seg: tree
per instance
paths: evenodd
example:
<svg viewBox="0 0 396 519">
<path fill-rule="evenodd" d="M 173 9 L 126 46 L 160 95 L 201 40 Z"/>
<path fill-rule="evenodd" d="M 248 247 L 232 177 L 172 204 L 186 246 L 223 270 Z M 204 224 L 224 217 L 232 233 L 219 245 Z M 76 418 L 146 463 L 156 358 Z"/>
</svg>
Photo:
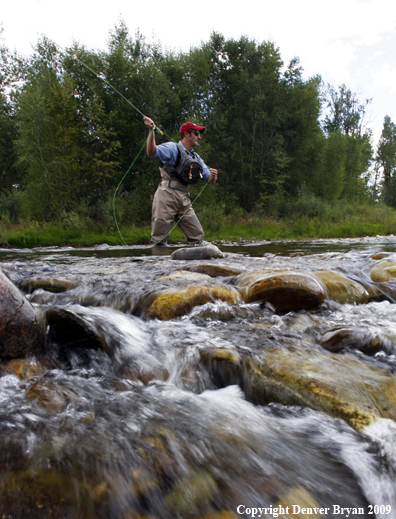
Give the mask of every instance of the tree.
<svg viewBox="0 0 396 519">
<path fill-rule="evenodd" d="M 366 99 L 364 103 L 360 104 L 356 93 L 352 93 L 343 83 L 339 88 L 337 92 L 329 83 L 323 94 L 324 103 L 328 111 L 324 120 L 324 129 L 327 134 L 340 130 L 343 134 L 351 136 L 358 136 L 364 133 L 364 120 L 366 108 L 371 102 L 371 99 Z"/>
<path fill-rule="evenodd" d="M 10 193 L 15 185 L 20 185 L 22 178 L 21 171 L 16 167 L 17 156 L 14 146 L 14 142 L 17 137 L 17 126 L 15 118 L 15 105 L 12 99 L 14 85 L 18 80 L 22 69 L 21 67 L 22 61 L 14 54 L 12 55 L 4 45 L 0 45 L 0 193 L 5 194 Z M 0 40 L 3 31 L 0 26 Z"/>
<path fill-rule="evenodd" d="M 286 168 L 290 161 L 284 146 L 284 137 L 281 130 L 284 113 L 284 106 L 282 102 L 283 86 L 280 80 L 282 63 L 278 49 L 271 43 L 263 43 L 259 44 L 244 37 L 239 40 L 226 40 L 221 35 L 213 34 L 207 46 L 211 59 L 211 97 L 213 109 L 209 121 L 212 134 L 216 140 L 216 151 L 213 162 L 227 177 L 227 186 L 222 186 L 223 198 L 233 200 L 238 199 L 239 204 L 249 212 L 258 202 L 282 189 L 285 177 Z"/>
<path fill-rule="evenodd" d="M 323 137 L 321 152 L 321 161 L 316 172 L 308 185 L 310 185 L 314 194 L 324 200 L 333 202 L 339 198 L 343 190 L 344 185 L 346 154 L 346 145 L 345 136 L 339 131 L 334 131 L 329 134 L 327 138 Z"/>
<path fill-rule="evenodd" d="M 325 107 L 328 111 L 324 118 L 323 127 L 326 135 L 329 136 L 334 132 L 338 132 L 343 136 L 345 143 L 344 147 L 346 151 L 344 169 L 344 184 L 341 196 L 349 200 L 354 199 L 358 199 L 365 195 L 366 188 L 366 184 L 364 176 L 368 169 L 371 161 L 373 151 L 371 144 L 371 131 L 366 129 L 364 121 L 366 108 L 371 101 L 370 99 L 366 99 L 364 103 L 360 104 L 356 94 L 351 92 L 344 84 L 339 87 L 338 92 L 332 87 L 328 85 L 323 97 Z"/>
<path fill-rule="evenodd" d="M 396 135 L 396 125 L 392 122 L 390 117 L 386 116 L 384 119 L 383 128 L 377 148 L 376 158 L 376 167 L 382 170 L 383 184 L 382 193 L 385 203 L 396 207 Z"/>
</svg>

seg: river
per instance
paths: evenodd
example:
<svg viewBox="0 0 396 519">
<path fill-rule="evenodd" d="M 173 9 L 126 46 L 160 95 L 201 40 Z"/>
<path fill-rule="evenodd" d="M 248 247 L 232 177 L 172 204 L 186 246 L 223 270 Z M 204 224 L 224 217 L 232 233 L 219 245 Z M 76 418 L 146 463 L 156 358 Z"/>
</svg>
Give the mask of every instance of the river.
<svg viewBox="0 0 396 519">
<path fill-rule="evenodd" d="M 169 287 L 179 283 L 158 278 L 186 266 L 205 262 L 173 261 L 170 255 L 174 248 L 156 250 L 136 247 L 112 247 L 104 245 L 92 248 L 44 248 L 0 251 L 0 267 L 18 287 L 30 279 L 51 279 L 73 281 L 73 287 L 61 293 L 35 287 L 25 295 L 42 314 L 55 306 L 72 310 L 101 336 L 106 346 L 102 351 L 60 341 L 59 337 L 47 339 L 45 356 L 29 360 L 31 373 L 20 375 L 4 368 L 0 373 L 0 518 L 141 519 L 165 518 L 230 519 L 238 517 L 329 517 L 396 518 L 396 422 L 382 417 L 362 429 L 353 428 L 346 421 L 309 407 L 271 402 L 263 406 L 250 398 L 236 376 L 217 380 L 205 358 L 208 351 L 219 350 L 242 356 L 258 356 L 271 345 L 320 351 L 319 338 L 328 330 L 344 326 L 363 328 L 386 339 L 387 348 L 370 357 L 357 350 L 347 354 L 392 376 L 396 368 L 396 316 L 394 302 L 396 283 L 391 280 L 381 285 L 383 296 L 361 305 L 325 301 L 319 308 L 278 313 L 269 305 L 215 302 L 196 307 L 187 315 L 167 321 L 147 320 L 135 311 L 139 301 L 155 287 Z M 209 261 L 248 271 L 265 268 L 290 269 L 297 271 L 333 270 L 369 286 L 374 254 L 396 258 L 396 237 L 379 237 L 350 240 L 218 244 L 225 258 Z"/>
</svg>

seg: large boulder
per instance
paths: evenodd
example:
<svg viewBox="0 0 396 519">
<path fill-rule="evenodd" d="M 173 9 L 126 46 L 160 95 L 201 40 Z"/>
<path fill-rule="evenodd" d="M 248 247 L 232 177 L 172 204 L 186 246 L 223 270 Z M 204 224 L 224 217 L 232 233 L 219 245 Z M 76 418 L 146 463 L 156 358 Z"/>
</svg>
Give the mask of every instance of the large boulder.
<svg viewBox="0 0 396 519">
<path fill-rule="evenodd" d="M 369 295 L 364 286 L 359 283 L 348 278 L 337 272 L 328 270 L 321 271 L 316 271 L 312 273 L 313 275 L 323 287 L 329 299 L 339 302 L 341 304 L 349 303 L 354 304 L 363 304 L 368 302 Z"/>
<path fill-rule="evenodd" d="M 45 341 L 45 328 L 44 321 L 41 316 L 31 304 L 27 300 L 21 292 L 0 269 L 0 358 L 14 358 L 23 357 L 29 354 L 35 353 L 43 348 Z"/>
<path fill-rule="evenodd" d="M 174 287 L 160 291 L 156 291 L 148 295 L 137 306 L 133 313 L 138 314 L 142 314 L 149 319 L 154 319 L 167 320 L 176 318 L 190 313 L 193 308 L 210 302 L 219 301 L 223 301 L 232 304 L 241 302 L 241 297 L 238 291 L 234 287 L 221 284 L 217 285 L 205 284 L 187 285 L 186 286 Z"/>
<path fill-rule="evenodd" d="M 270 303 L 276 310 L 285 311 L 307 309 L 317 306 L 325 300 L 325 292 L 321 284 L 312 276 L 306 273 L 291 271 L 280 271 L 264 269 L 243 274 L 236 280 L 236 285 L 240 291 L 243 298 L 248 303 L 257 301 L 263 303 Z"/>
<path fill-rule="evenodd" d="M 388 418 L 396 421 L 396 376 L 356 357 L 351 354 L 335 355 L 325 351 L 316 350 L 311 348 L 274 346 L 265 350 L 259 360 L 248 356 L 243 362 L 243 385 L 248 398 L 256 403 L 265 404 L 276 402 L 286 405 L 297 405 L 314 409 L 343 419 L 354 428 L 360 429 L 379 418 Z"/>
</svg>

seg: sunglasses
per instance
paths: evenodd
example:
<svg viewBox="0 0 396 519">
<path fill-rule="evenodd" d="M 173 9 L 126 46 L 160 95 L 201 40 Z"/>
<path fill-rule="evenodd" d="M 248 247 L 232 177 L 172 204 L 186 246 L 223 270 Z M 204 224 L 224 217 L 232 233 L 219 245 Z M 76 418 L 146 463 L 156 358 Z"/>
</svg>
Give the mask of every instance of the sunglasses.
<svg viewBox="0 0 396 519">
<path fill-rule="evenodd" d="M 201 133 L 197 130 L 189 130 L 189 133 L 193 133 L 197 136 L 201 135 L 199 134 Z"/>
</svg>

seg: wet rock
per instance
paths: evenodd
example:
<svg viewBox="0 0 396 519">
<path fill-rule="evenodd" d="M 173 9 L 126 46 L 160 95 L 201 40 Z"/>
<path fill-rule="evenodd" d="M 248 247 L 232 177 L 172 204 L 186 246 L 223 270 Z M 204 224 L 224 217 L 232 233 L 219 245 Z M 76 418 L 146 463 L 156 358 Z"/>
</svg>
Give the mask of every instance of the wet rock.
<svg viewBox="0 0 396 519">
<path fill-rule="evenodd" d="M 96 519 L 98 516 L 92 506 L 89 491 L 72 476 L 57 472 L 53 470 L 47 470 L 37 467 L 33 470 L 16 470 L 4 474 L 0 481 L 1 509 L 4 513 L 1 517 L 22 517 L 32 519 L 52 518 L 81 517 L 88 519 Z"/>
<path fill-rule="evenodd" d="M 381 337 L 367 329 L 360 327 L 352 327 L 350 328 L 341 328 L 327 331 L 321 338 L 320 341 L 321 346 L 330 351 L 336 353 L 348 349 L 357 349 L 368 355 L 373 355 L 381 351 L 392 352 L 392 341 L 386 337 Z"/>
<path fill-rule="evenodd" d="M 277 346 L 266 349 L 259 361 L 249 357 L 245 359 L 243 365 L 244 388 L 248 398 L 255 403 L 264 404 L 276 402 L 286 405 L 298 405 L 326 413 L 331 416 L 341 418 L 356 429 L 361 429 L 379 418 L 388 418 L 396 421 L 396 376 L 361 360 L 348 353 L 341 356 L 327 352 L 310 349 Z"/>
<path fill-rule="evenodd" d="M 186 248 L 178 249 L 172 253 L 171 258 L 173 260 L 200 260 L 214 258 L 224 258 L 224 256 L 220 249 L 214 245 L 206 245 L 208 246 L 196 247 L 190 247 Z"/>
<path fill-rule="evenodd" d="M 32 303 L 35 303 L 41 305 L 46 305 L 53 304 L 57 301 L 57 297 L 56 294 L 40 289 L 36 289 L 32 294 L 27 296 L 29 301 Z"/>
<path fill-rule="evenodd" d="M 241 358 L 237 351 L 223 348 L 217 348 L 213 349 L 200 351 L 201 360 L 208 371 L 215 386 L 219 388 L 225 387 L 231 385 L 237 384 L 241 385 L 242 380 L 241 371 Z"/>
<path fill-rule="evenodd" d="M 53 278 L 49 277 L 47 278 L 29 278 L 23 281 L 19 284 L 19 288 L 24 292 L 29 294 L 33 292 L 38 289 L 41 289 L 53 293 L 61 293 L 76 287 L 78 283 L 74 280 L 58 278 Z"/>
<path fill-rule="evenodd" d="M 0 270 L 0 358 L 16 358 L 25 356 L 39 351 L 44 347 L 45 335 L 45 331 L 44 322 L 41 315 L 27 300 L 16 286 L 6 277 L 4 273 Z"/>
<path fill-rule="evenodd" d="M 236 276 L 240 275 L 246 271 L 245 267 L 234 266 L 225 264 L 217 263 L 208 263 L 195 266 L 186 267 L 186 270 L 199 273 L 205 274 L 211 277 L 223 277 Z"/>
<path fill-rule="evenodd" d="M 292 271 L 286 271 L 264 270 L 266 269 L 243 274 L 236 280 L 236 285 L 240 291 L 243 298 L 247 303 L 258 301 L 262 303 L 270 303 L 276 310 L 285 311 L 307 309 L 317 306 L 325 300 L 325 292 L 319 281 L 309 274 Z"/>
<path fill-rule="evenodd" d="M 388 253 L 375 253 L 377 254 L 372 254 L 370 257 L 375 260 L 380 260 L 385 258 L 390 254 Z"/>
<path fill-rule="evenodd" d="M 60 307 L 53 307 L 46 311 L 46 318 L 49 325 L 49 342 L 55 341 L 58 345 L 70 348 L 74 347 L 83 348 L 88 348 L 98 350 L 105 350 L 105 340 L 95 327 L 79 315 L 68 308 Z"/>
<path fill-rule="evenodd" d="M 346 277 L 334 271 L 326 270 L 321 271 L 316 271 L 312 273 L 325 290 L 328 298 L 338 302 L 341 304 L 349 303 L 362 304 L 367 303 L 369 296 L 368 292 L 361 284 Z"/>
<path fill-rule="evenodd" d="M 210 276 L 201 273 L 186 271 L 188 270 L 178 270 L 180 271 L 175 271 L 169 274 L 164 275 L 157 278 L 157 281 L 171 280 L 176 280 L 197 281 L 202 281 L 210 279 Z"/>
<path fill-rule="evenodd" d="M 30 400 L 34 399 L 39 406 L 48 411 L 58 413 L 63 411 L 69 403 L 77 400 L 77 395 L 68 388 L 64 387 L 56 381 L 48 380 L 39 380 L 33 383 L 26 391 L 26 397 Z"/>
<path fill-rule="evenodd" d="M 182 316 L 190 313 L 193 308 L 210 302 L 219 301 L 224 301 L 230 304 L 241 302 L 241 297 L 238 291 L 234 287 L 223 285 L 196 284 L 187 286 L 171 288 L 152 293 L 145 297 L 143 301 L 139 303 L 133 313 L 138 314 L 144 314 L 147 319 L 154 319 L 167 320 Z"/>
<path fill-rule="evenodd" d="M 26 379 L 30 379 L 37 376 L 43 375 L 48 369 L 44 362 L 40 362 L 35 357 L 33 358 L 14 359 L 3 361 L 1 364 L 3 371 L 8 374 L 12 374 L 23 380 Z"/>
<path fill-rule="evenodd" d="M 327 514 L 324 509 L 326 507 L 321 506 L 317 501 L 307 490 L 300 486 L 292 487 L 276 504 L 276 508 L 281 506 L 285 510 L 288 508 L 291 513 L 283 516 L 284 517 L 292 517 L 295 519 L 307 519 L 308 516 L 311 519 L 320 519 Z M 306 514 L 307 509 L 316 510 L 313 514 Z"/>
<path fill-rule="evenodd" d="M 183 517 L 205 511 L 205 509 L 210 509 L 211 502 L 218 489 L 216 482 L 209 472 L 202 470 L 194 473 L 177 484 L 173 488 L 165 497 L 165 502 L 170 510 L 177 515 Z"/>
<path fill-rule="evenodd" d="M 396 260 L 387 259 L 375 264 L 370 271 L 370 275 L 371 279 L 375 282 L 386 282 L 392 278 L 396 277 Z"/>
</svg>

